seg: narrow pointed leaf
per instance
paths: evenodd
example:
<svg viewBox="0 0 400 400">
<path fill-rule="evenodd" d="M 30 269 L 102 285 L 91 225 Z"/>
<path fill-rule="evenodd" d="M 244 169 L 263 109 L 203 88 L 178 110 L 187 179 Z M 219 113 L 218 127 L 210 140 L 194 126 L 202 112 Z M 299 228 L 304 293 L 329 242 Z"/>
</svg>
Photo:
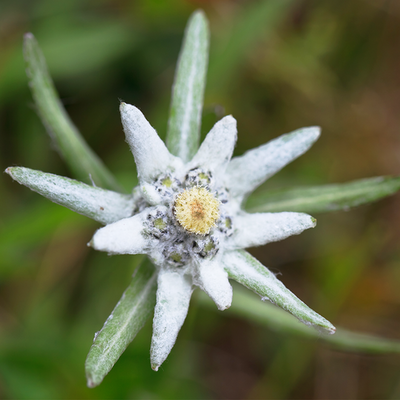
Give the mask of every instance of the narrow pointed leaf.
<svg viewBox="0 0 400 400">
<path fill-rule="evenodd" d="M 281 136 L 263 145 L 249 151 L 241 156 L 233 158 L 229 164 L 226 173 L 226 184 L 231 194 L 240 201 L 270 177 L 275 174 L 288 164 L 306 152 L 318 138 L 320 134 L 320 127 L 306 127 Z"/>
<path fill-rule="evenodd" d="M 180 167 L 182 164 L 181 160 L 170 153 L 164 143 L 160 138 L 155 130 L 147 120 L 141 111 L 135 106 L 122 102 L 120 105 L 121 118 L 127 141 L 134 156 L 137 168 L 139 178 L 141 183 L 148 182 L 152 182 L 155 177 L 169 170 L 174 170 Z"/>
<path fill-rule="evenodd" d="M 150 213 L 156 212 L 158 210 L 165 214 L 167 208 L 163 206 L 156 206 L 158 207 L 148 208 L 137 214 L 128 218 L 122 219 L 97 230 L 90 242 L 88 244 L 96 250 L 108 252 L 110 254 L 147 254 L 152 240 L 156 240 L 152 235 L 147 232 L 146 221 Z"/>
<path fill-rule="evenodd" d="M 224 254 L 223 262 L 230 278 L 235 280 L 258 294 L 264 300 L 268 300 L 292 314 L 302 322 L 307 325 L 311 325 L 321 331 L 331 334 L 335 333 L 335 327 L 327 320 L 312 310 L 300 300 L 277 279 L 275 275 L 248 253 L 245 251 L 232 251 Z"/>
<path fill-rule="evenodd" d="M 265 191 L 251 195 L 247 203 L 246 209 L 251 212 L 265 212 L 294 211 L 314 213 L 344 210 L 364 204 L 372 202 L 393 194 L 400 190 L 400 177 L 383 176 L 364 179 L 341 184 L 334 184 L 311 187 L 269 191 Z"/>
<path fill-rule="evenodd" d="M 100 331 L 95 336 L 94 341 L 86 360 L 86 374 L 88 387 L 94 387 L 100 384 L 111 369 L 120 356 L 142 327 L 147 319 L 151 315 L 155 302 L 157 273 L 150 262 L 146 261 L 141 264 L 135 273 L 131 283 L 122 296 L 118 303 Z"/>
<path fill-rule="evenodd" d="M 191 17 L 186 28 L 184 39 L 179 58 L 174 81 L 167 136 L 167 145 L 171 153 L 181 158 L 184 162 L 188 162 L 195 154 L 198 148 L 200 133 L 201 117 L 208 59 L 209 37 L 208 23 L 206 17 L 202 11 L 196 11 Z"/>
<path fill-rule="evenodd" d="M 152 341 L 150 354 L 151 356 L 151 366 L 153 370 L 157 371 L 162 363 L 165 361 L 175 343 L 176 339 L 186 317 L 192 292 L 192 285 L 191 278 L 182 274 L 182 273 L 169 270 L 161 270 L 158 276 L 157 299 L 154 313 Z"/>
<path fill-rule="evenodd" d="M 227 272 L 224 269 L 219 256 L 211 260 L 202 260 L 198 267 L 198 272 L 195 276 L 195 282 L 214 302 L 217 306 L 218 309 L 222 311 L 230 307 L 232 302 L 232 288 L 229 281 Z"/>
<path fill-rule="evenodd" d="M 237 138 L 237 124 L 235 119 L 231 116 L 226 116 L 216 123 L 204 140 L 195 156 L 189 164 L 188 169 L 199 167 L 212 172 L 213 176 L 219 176 L 223 175 L 226 169 L 227 165 L 231 158 Z"/>
<path fill-rule="evenodd" d="M 135 202 L 133 196 L 122 194 L 112 191 L 90 186 L 72 179 L 23 167 L 9 167 L 6 171 L 13 179 L 54 202 L 106 225 L 124 218 L 130 217 L 133 213 L 135 208 Z"/>
<path fill-rule="evenodd" d="M 278 213 L 253 213 L 255 214 L 243 213 L 239 214 L 235 219 L 235 234 L 227 240 L 227 246 L 232 249 L 245 248 L 263 245 L 268 243 L 282 240 L 290 236 L 299 234 L 305 230 L 316 226 L 316 219 L 307 214 L 291 212 L 282 212 Z"/>
<path fill-rule="evenodd" d="M 67 114 L 59 98 L 51 78 L 48 72 L 44 57 L 35 38 L 31 33 L 27 33 L 24 38 L 24 56 L 26 61 L 28 78 L 37 111 L 41 120 L 59 152 L 64 158 L 76 178 L 89 183 L 91 179 L 98 186 L 118 191 L 121 190 L 113 176 L 98 157 L 87 144 Z"/>
<path fill-rule="evenodd" d="M 340 327 L 338 327 L 334 335 L 322 335 L 317 331 L 299 323 L 294 317 L 281 309 L 270 304 L 261 302 L 253 294 L 238 286 L 234 288 L 235 292 L 233 305 L 227 312 L 233 315 L 239 316 L 253 322 L 263 325 L 280 334 L 288 334 L 311 339 L 317 339 L 328 343 L 334 347 L 346 351 L 361 352 L 375 354 L 400 353 L 400 341 L 358 332 L 354 332 Z M 212 309 L 205 296 L 201 296 L 202 304 L 207 305 Z"/>
</svg>

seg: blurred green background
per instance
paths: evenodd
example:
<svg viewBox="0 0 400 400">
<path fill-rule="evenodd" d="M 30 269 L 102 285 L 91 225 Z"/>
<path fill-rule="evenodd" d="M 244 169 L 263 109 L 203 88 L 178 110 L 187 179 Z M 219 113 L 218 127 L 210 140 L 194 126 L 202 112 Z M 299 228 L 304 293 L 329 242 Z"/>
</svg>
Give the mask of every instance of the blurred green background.
<svg viewBox="0 0 400 400">
<path fill-rule="evenodd" d="M 202 127 L 203 136 L 224 114 L 232 114 L 238 121 L 239 139 L 235 154 L 240 154 L 277 136 L 303 126 L 321 125 L 323 135 L 310 151 L 267 182 L 262 189 L 334 183 L 372 176 L 400 173 L 400 5 L 398 1 L 368 0 L 337 1 L 296 0 L 236 1 L 79 0 L 1 0 L 0 7 L 0 168 L 19 165 L 67 176 L 71 173 L 55 151 L 35 112 L 24 71 L 22 35 L 32 31 L 41 45 L 64 105 L 90 146 L 98 153 L 128 193 L 136 183 L 135 165 L 124 138 L 118 112 L 119 98 L 140 108 L 161 136 L 165 136 L 172 81 L 186 20 L 194 9 L 203 8 L 210 20 L 211 50 Z M 396 399 L 400 398 L 400 356 L 395 354 L 375 355 L 339 351 L 320 341 L 309 340 L 266 328 L 259 321 L 239 317 L 233 309 L 221 313 L 207 300 L 194 295 L 188 317 L 171 354 L 157 374 L 149 368 L 150 320 L 98 388 L 86 389 L 84 362 L 95 332 L 99 330 L 129 283 L 140 256 L 108 256 L 85 247 L 99 224 L 56 205 L 3 176 L 0 182 L 0 397 L 9 399 L 70 398 L 95 399 L 253 399 Z M 280 274 L 280 279 L 302 300 L 337 326 L 400 340 L 400 221 L 399 194 L 382 201 L 350 211 L 318 215 L 318 228 L 289 239 L 250 251 L 265 265 Z"/>
</svg>

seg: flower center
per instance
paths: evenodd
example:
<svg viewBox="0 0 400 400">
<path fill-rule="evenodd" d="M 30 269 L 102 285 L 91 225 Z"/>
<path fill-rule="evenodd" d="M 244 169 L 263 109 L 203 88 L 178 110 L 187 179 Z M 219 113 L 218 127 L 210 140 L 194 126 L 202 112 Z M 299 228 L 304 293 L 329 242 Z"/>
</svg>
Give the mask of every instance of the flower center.
<svg viewBox="0 0 400 400">
<path fill-rule="evenodd" d="M 175 216 L 180 225 L 187 231 L 198 234 L 208 234 L 220 216 L 219 211 L 219 206 L 220 202 L 206 189 L 202 187 L 193 187 L 192 189 L 184 191 L 177 196 L 174 205 L 174 210 Z"/>
</svg>

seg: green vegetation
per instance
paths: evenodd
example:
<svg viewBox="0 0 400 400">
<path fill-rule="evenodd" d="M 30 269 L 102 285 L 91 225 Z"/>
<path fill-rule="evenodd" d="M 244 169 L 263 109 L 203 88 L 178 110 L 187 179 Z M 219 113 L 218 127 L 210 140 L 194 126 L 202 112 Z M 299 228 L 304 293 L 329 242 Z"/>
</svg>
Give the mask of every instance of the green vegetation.
<svg viewBox="0 0 400 400">
<path fill-rule="evenodd" d="M 376 201 L 399 190 L 399 173 L 398 52 L 400 36 L 399 11 L 396 2 L 340 1 L 333 2 L 255 1 L 241 2 L 204 2 L 204 10 L 210 21 L 211 46 L 200 138 L 224 115 L 231 114 L 238 120 L 239 138 L 236 155 L 301 126 L 321 125 L 323 134 L 313 148 L 263 185 L 257 195 L 248 199 L 249 211 L 302 211 L 318 213 L 318 227 L 297 237 L 251 250 L 274 273 L 283 273 L 285 285 L 309 305 L 339 327 L 336 334 L 324 337 L 246 291 L 238 291 L 230 311 L 213 313 L 211 300 L 195 295 L 186 321 L 172 354 L 157 374 L 150 369 L 149 354 L 151 324 L 149 320 L 99 388 L 87 389 L 83 366 L 95 332 L 100 330 L 124 291 L 133 298 L 143 289 L 129 284 L 143 256 L 108 256 L 85 246 L 100 224 L 50 202 L 16 183 L 5 173 L 0 181 L 0 300 L 0 397 L 12 399 L 66 398 L 98 399 L 263 398 L 399 398 L 400 266 L 398 194 Z M 135 165 L 126 147 L 118 110 L 119 99 L 136 105 L 148 116 L 162 137 L 166 137 L 168 119 L 174 70 L 188 16 L 203 2 L 111 1 L 4 1 L 0 7 L 0 161 L 3 169 L 17 165 L 90 182 L 107 189 L 121 186 L 126 193 L 137 184 Z M 42 50 L 61 102 L 55 101 L 52 83 L 46 74 L 47 93 L 34 92 L 37 102 L 50 102 L 71 134 L 69 143 L 59 143 L 55 121 L 44 121 L 53 138 L 49 138 L 41 122 L 41 110 L 33 108 L 22 52 L 22 39 L 25 32 L 33 32 Z M 89 164 L 75 167 L 74 152 L 90 152 L 85 143 L 94 151 Z M 179 154 L 173 140 L 179 133 L 179 120 L 169 128 L 169 144 Z M 53 148 L 62 146 L 70 150 L 66 165 Z M 103 335 L 106 344 L 108 331 L 119 328 L 111 320 Z M 87 362 L 97 363 L 95 349 Z M 197 135 L 195 114 L 191 135 Z M 177 94 L 175 108 L 182 103 Z M 142 321 L 128 321 L 134 327 Z"/>
</svg>

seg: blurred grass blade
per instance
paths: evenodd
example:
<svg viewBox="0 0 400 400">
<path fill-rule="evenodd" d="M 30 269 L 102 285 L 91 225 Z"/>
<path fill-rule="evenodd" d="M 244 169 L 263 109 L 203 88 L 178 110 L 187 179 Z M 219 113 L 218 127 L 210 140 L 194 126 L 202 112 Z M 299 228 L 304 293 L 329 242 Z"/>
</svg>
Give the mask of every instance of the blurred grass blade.
<svg viewBox="0 0 400 400">
<path fill-rule="evenodd" d="M 208 21 L 202 11 L 196 11 L 191 17 L 187 25 L 183 42 L 177 66 L 173 88 L 167 136 L 167 146 L 171 153 L 181 158 L 184 162 L 188 162 L 195 154 L 199 144 L 201 117 L 208 59 L 209 37 Z"/>
<path fill-rule="evenodd" d="M 26 33 L 24 39 L 24 55 L 27 65 L 27 73 L 32 93 L 36 106 L 37 111 L 47 131 L 53 140 L 57 148 L 66 161 L 75 177 L 89 183 L 91 179 L 98 186 L 118 191 L 121 190 L 114 178 L 94 152 L 88 146 L 70 119 L 60 101 L 48 71 L 44 57 L 35 38 L 31 33 Z"/>
<path fill-rule="evenodd" d="M 335 184 L 304 188 L 298 188 L 274 191 L 265 191 L 253 194 L 249 199 L 246 205 L 246 210 L 250 212 L 269 212 L 292 211 L 311 213 L 326 212 L 341 210 L 348 210 L 349 208 L 375 201 L 395 193 L 400 189 L 400 177 L 377 177 L 364 179 L 342 184 Z"/>
<path fill-rule="evenodd" d="M 244 55 L 249 54 L 253 54 L 258 48 L 254 46 L 259 41 L 264 41 L 276 32 L 278 24 L 282 22 L 289 12 L 294 0 L 270 0 L 266 1 L 247 2 L 246 7 L 238 7 L 238 12 L 235 21 L 231 24 L 232 28 L 226 35 L 227 39 L 212 47 L 212 55 L 210 59 L 209 74 L 209 86 L 211 91 L 218 92 L 235 80 L 234 77 L 237 72 L 238 68 L 244 61 Z"/>
<path fill-rule="evenodd" d="M 135 207 L 134 203 L 134 199 L 132 195 L 122 194 L 100 188 L 90 186 L 72 179 L 23 167 L 9 167 L 6 171 L 13 179 L 54 202 L 70 209 L 71 210 L 95 220 L 105 225 L 132 216 Z"/>
<path fill-rule="evenodd" d="M 278 280 L 272 272 L 271 272 L 257 260 L 245 251 L 241 250 L 239 251 L 233 251 L 225 253 L 223 260 L 224 261 L 225 269 L 228 272 L 229 278 L 233 279 L 250 289 L 262 297 L 262 300 L 268 300 L 292 314 L 302 322 L 307 325 L 311 325 L 322 332 L 331 334 L 335 333 L 335 328 L 331 323 L 311 309 L 299 299 Z"/>
<path fill-rule="evenodd" d="M 118 303 L 104 325 L 100 332 L 96 333 L 94 341 L 87 357 L 85 366 L 86 368 L 87 386 L 92 388 L 100 384 L 129 344 L 135 337 L 144 324 L 147 319 L 151 314 L 155 304 L 157 275 L 154 267 L 148 259 L 140 265 L 134 274 L 131 284 L 126 290 Z"/>
<path fill-rule="evenodd" d="M 289 314 L 271 304 L 266 303 L 262 303 L 251 293 L 238 286 L 234 288 L 234 301 L 232 307 L 226 312 L 235 314 L 246 319 L 266 326 L 271 329 L 280 333 L 285 333 L 307 338 L 313 338 L 325 341 L 340 349 L 348 351 L 372 353 L 400 353 L 400 341 L 349 331 L 342 328 L 337 328 L 335 335 L 321 335 L 315 330 L 301 324 Z M 211 302 L 204 300 L 204 304 L 209 303 L 211 308 L 213 308 Z"/>
</svg>

